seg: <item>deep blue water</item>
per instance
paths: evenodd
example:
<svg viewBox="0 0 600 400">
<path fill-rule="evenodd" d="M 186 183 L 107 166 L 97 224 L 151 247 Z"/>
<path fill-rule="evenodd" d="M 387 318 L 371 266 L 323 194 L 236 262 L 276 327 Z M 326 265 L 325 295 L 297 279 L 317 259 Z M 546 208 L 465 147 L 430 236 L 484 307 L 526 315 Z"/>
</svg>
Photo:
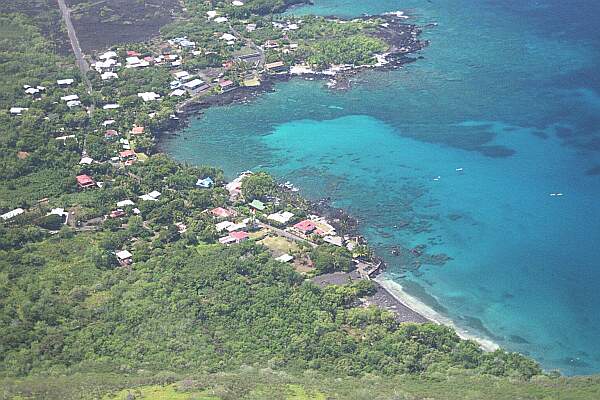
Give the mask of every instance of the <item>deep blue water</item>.
<svg viewBox="0 0 600 400">
<path fill-rule="evenodd" d="M 533 356 L 547 368 L 570 374 L 600 373 L 600 207 L 600 37 L 597 33 L 600 5 L 592 1 L 483 1 L 315 0 L 316 5 L 293 11 L 349 16 L 405 9 L 420 23 L 437 22 L 439 26 L 424 31 L 432 45 L 421 53 L 425 58 L 398 71 L 361 73 L 350 92 L 332 92 L 323 87 L 323 82 L 296 80 L 276 86 L 278 90 L 247 104 L 212 108 L 176 137 L 165 139 L 162 147 L 179 160 L 222 166 L 230 176 L 244 169 L 266 169 L 281 178 L 298 184 L 309 197 L 331 196 L 337 206 L 347 208 L 361 220 L 363 233 L 391 265 L 385 277 L 402 285 L 404 291 L 450 319 L 465 332 L 490 339 L 504 347 Z M 404 250 L 425 244 L 427 254 L 445 254 L 453 258 L 442 266 L 424 264 L 415 272 L 408 272 L 415 260 L 407 256 L 395 257 L 389 252 L 395 245 Z"/>
</svg>

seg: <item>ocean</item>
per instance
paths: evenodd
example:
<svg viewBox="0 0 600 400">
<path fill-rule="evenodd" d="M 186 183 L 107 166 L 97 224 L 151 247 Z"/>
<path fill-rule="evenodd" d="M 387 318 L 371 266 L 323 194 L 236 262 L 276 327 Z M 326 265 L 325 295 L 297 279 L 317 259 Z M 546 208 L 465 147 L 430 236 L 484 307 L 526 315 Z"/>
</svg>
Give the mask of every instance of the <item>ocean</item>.
<svg viewBox="0 0 600 400">
<path fill-rule="evenodd" d="M 381 280 L 418 310 L 434 318 L 452 323 L 463 333 L 536 358 L 547 370 L 557 369 L 566 374 L 600 373 L 600 214 L 600 37 L 597 33 L 600 3 L 590 1 L 500 1 L 457 0 L 450 2 L 406 0 L 315 0 L 315 5 L 296 9 L 290 12 L 349 16 L 404 10 L 419 24 L 438 23 L 422 33 L 432 44 L 420 53 L 424 58 L 397 71 L 368 71 L 355 77 L 351 91 L 331 91 L 322 82 L 297 79 L 276 85 L 276 92 L 265 94 L 247 103 L 210 108 L 176 136 L 162 138 L 162 149 L 181 161 L 222 166 L 229 178 L 246 169 L 269 171 L 282 180 L 291 180 L 310 198 L 330 197 L 336 207 L 346 208 L 361 221 L 361 231 L 390 266 Z"/>
</svg>

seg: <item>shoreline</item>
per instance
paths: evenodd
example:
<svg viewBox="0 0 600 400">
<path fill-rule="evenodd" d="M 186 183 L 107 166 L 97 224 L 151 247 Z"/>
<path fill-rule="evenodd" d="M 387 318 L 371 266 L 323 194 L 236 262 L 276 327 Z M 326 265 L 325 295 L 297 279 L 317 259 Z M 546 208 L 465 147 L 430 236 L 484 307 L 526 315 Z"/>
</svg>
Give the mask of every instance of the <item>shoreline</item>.
<svg viewBox="0 0 600 400">
<path fill-rule="evenodd" d="M 492 352 L 500 348 L 498 344 L 489 339 L 478 336 L 460 327 L 450 318 L 439 313 L 415 297 L 405 292 L 401 284 L 381 274 L 372 279 L 381 287 L 398 301 L 416 313 L 422 316 L 431 322 L 450 327 L 455 331 L 460 338 L 467 340 L 472 340 L 478 343 L 484 351 Z"/>
</svg>

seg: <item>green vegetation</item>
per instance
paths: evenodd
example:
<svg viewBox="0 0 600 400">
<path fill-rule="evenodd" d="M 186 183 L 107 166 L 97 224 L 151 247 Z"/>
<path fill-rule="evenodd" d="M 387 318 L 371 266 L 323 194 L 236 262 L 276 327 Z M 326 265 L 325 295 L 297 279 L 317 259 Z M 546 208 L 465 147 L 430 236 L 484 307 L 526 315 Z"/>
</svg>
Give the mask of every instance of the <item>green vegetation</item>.
<svg viewBox="0 0 600 400">
<path fill-rule="evenodd" d="M 373 54 L 386 52 L 387 46 L 382 40 L 362 34 L 352 36 L 321 41 L 305 49 L 308 63 L 322 68 L 334 64 L 368 65 L 376 63 Z"/>
</svg>

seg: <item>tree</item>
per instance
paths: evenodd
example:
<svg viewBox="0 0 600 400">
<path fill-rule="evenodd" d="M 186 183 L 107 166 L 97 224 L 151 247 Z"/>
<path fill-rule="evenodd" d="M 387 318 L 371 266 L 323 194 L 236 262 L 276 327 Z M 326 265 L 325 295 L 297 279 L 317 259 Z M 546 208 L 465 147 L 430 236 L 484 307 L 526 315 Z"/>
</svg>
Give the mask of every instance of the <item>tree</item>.
<svg viewBox="0 0 600 400">
<path fill-rule="evenodd" d="M 260 172 L 249 176 L 243 179 L 241 187 L 242 193 L 247 201 L 251 201 L 255 199 L 265 200 L 267 196 L 271 195 L 275 192 L 276 186 L 275 182 L 271 176 L 264 172 Z"/>
</svg>

